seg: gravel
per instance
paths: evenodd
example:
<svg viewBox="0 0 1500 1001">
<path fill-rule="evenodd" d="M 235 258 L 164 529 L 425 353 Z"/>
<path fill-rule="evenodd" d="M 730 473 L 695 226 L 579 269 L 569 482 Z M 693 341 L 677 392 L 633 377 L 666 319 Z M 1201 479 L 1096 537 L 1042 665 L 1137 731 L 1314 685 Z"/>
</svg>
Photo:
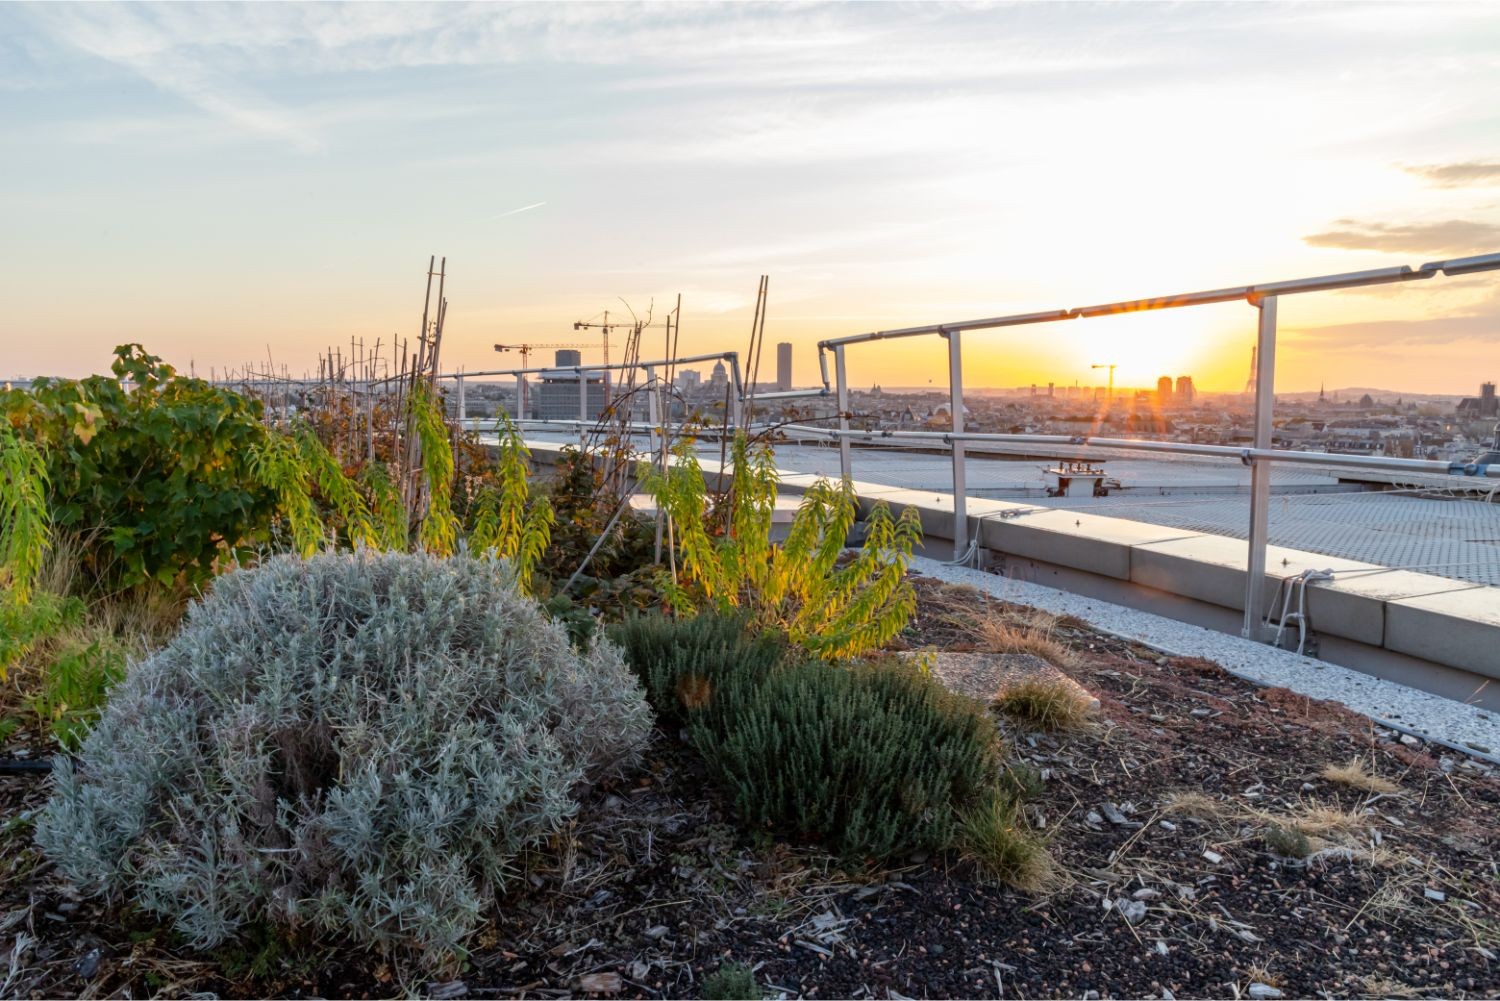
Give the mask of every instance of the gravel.
<svg viewBox="0 0 1500 1001">
<path fill-rule="evenodd" d="M 949 583 L 970 585 L 1003 601 L 1031 606 L 1058 615 L 1072 615 L 1102 632 L 1128 639 L 1165 653 L 1210 659 L 1234 674 L 1263 685 L 1283 687 L 1311 698 L 1335 701 L 1386 726 L 1444 744 L 1486 760 L 1500 762 L 1500 717 L 1493 713 L 1403 685 L 1239 637 L 1057 589 L 919 557 L 912 560 L 913 571 Z"/>
</svg>

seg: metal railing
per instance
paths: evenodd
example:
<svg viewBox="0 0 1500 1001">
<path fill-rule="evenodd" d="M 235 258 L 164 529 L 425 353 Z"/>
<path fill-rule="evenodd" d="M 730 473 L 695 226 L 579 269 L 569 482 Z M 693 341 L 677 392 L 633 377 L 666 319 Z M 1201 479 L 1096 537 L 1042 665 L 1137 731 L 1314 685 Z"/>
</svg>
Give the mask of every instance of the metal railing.
<svg viewBox="0 0 1500 1001">
<path fill-rule="evenodd" d="M 738 427 L 745 395 L 737 352 L 727 351 L 660 360 L 593 364 L 538 366 L 519 368 L 441 373 L 434 377 L 439 381 L 454 381 L 459 418 L 465 419 L 467 414 L 466 379 L 503 376 L 516 378 L 516 420 L 525 420 L 521 402 L 525 397 L 525 376 L 535 374 L 573 373 L 579 380 L 579 421 L 590 422 L 587 374 L 619 371 L 643 371 L 649 384 L 656 381 L 656 369 L 709 361 L 728 362 L 730 413 L 726 414 L 726 421 Z M 660 392 L 648 393 L 648 404 L 652 409 L 652 422 L 659 420 L 656 411 L 661 405 Z"/>
<path fill-rule="evenodd" d="M 1277 302 L 1282 296 L 1500 270 L 1500 252 L 1436 262 L 1242 286 L 1104 304 L 870 332 L 819 341 L 819 364 L 824 390 L 836 393 L 839 429 L 796 427 L 800 433 L 827 435 L 838 440 L 842 476 L 853 479 L 851 443 L 855 438 L 900 438 L 942 443 L 951 451 L 955 559 L 963 559 L 969 548 L 964 443 L 974 441 L 1053 443 L 1238 457 L 1251 467 L 1251 497 L 1248 532 L 1248 551 L 1242 636 L 1258 638 L 1264 616 L 1263 580 L 1265 575 L 1272 464 L 1294 462 L 1393 469 L 1414 472 L 1500 477 L 1500 468 L 1455 466 L 1436 461 L 1291 452 L 1272 449 L 1275 355 L 1277 340 Z M 1080 438 L 966 433 L 964 426 L 962 333 L 1243 300 L 1258 310 L 1253 444 L 1250 448 L 1104 438 Z M 868 432 L 851 429 L 846 348 L 864 342 L 935 335 L 947 340 L 952 432 Z M 830 381 L 827 357 L 833 354 L 834 374 Z"/>
</svg>

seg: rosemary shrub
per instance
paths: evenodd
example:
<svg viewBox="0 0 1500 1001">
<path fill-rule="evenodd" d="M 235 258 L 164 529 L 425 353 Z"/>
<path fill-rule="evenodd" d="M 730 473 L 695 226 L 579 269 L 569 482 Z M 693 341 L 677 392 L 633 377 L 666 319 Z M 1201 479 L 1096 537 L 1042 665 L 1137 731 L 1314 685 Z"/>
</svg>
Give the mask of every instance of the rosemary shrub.
<svg viewBox="0 0 1500 1001">
<path fill-rule="evenodd" d="M 749 631 L 742 620 L 707 612 L 687 621 L 652 615 L 627 621 L 612 633 L 645 686 L 659 717 L 679 723 L 740 816 L 751 826 L 817 839 L 838 855 L 884 858 L 915 850 L 937 850 L 956 844 L 962 816 L 996 786 L 1001 760 L 994 725 L 976 704 L 947 692 L 937 681 L 911 664 L 888 660 L 831 665 L 805 659 L 772 638 Z"/>
</svg>

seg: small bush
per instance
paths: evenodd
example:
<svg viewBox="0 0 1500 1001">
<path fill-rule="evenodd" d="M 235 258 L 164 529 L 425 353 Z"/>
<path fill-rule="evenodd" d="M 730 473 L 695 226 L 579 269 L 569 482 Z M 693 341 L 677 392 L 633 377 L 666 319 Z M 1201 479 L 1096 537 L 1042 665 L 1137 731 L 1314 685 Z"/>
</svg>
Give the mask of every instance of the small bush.
<svg viewBox="0 0 1500 1001">
<path fill-rule="evenodd" d="M 936 680 L 904 663 L 893 661 L 842 666 L 798 659 L 777 660 L 785 646 L 777 640 L 748 635 L 740 622 L 706 613 L 686 622 L 658 619 L 637 620 L 617 633 L 660 715 L 685 723 L 690 739 L 745 821 L 820 839 L 830 850 L 847 857 L 885 857 L 908 851 L 942 849 L 952 844 L 959 811 L 972 803 L 993 783 L 999 760 L 993 725 L 972 702 L 948 693 Z"/>
<path fill-rule="evenodd" d="M 704 1001 L 758 1001 L 763 995 L 752 970 L 748 966 L 738 963 L 725 963 L 713 974 L 704 979 L 701 993 Z"/>
<path fill-rule="evenodd" d="M 196 946 L 214 946 L 259 921 L 289 931 L 322 929 L 381 949 L 419 950 L 430 965 L 442 965 L 456 955 L 523 849 L 544 837 L 575 809 L 574 787 L 630 762 L 649 733 L 649 712 L 617 649 L 604 642 L 580 653 L 516 586 L 504 564 L 464 557 L 329 553 L 305 561 L 287 556 L 221 578 L 167 646 L 131 667 L 81 751 L 81 768 L 58 767 L 54 792 L 38 823 L 37 839 L 62 873 L 88 892 L 125 898 L 166 917 Z"/>
<path fill-rule="evenodd" d="M 779 480 L 771 444 L 763 439 L 753 445 L 743 433 L 732 444 L 733 486 L 722 504 L 710 505 L 708 489 L 690 438 L 680 439 L 665 475 L 643 464 L 639 482 L 674 524 L 676 553 L 671 572 L 660 574 L 660 585 L 669 606 L 680 612 L 716 611 L 724 615 L 740 610 L 758 625 L 784 632 L 793 642 L 822 659 L 837 660 L 876 651 L 904 630 L 916 609 L 916 593 L 907 573 L 913 549 L 921 540 L 920 520 L 913 507 L 894 518 L 883 501 L 875 503 L 867 518 L 866 540 L 852 559 L 840 562 L 859 510 L 852 483 L 820 480 L 806 489 L 783 543 L 770 541 Z"/>
<path fill-rule="evenodd" d="M 1054 878 L 1052 859 L 1046 848 L 1030 829 L 1016 801 L 998 793 L 988 797 L 962 814 L 962 839 L 965 847 L 984 871 L 1005 884 L 1026 892 L 1035 892 L 1045 888 Z"/>
<path fill-rule="evenodd" d="M 32 709 L 38 719 L 44 721 L 61 748 L 70 752 L 77 750 L 87 732 L 100 713 L 107 693 L 124 676 L 126 659 L 122 645 L 106 634 L 85 644 L 75 641 L 64 646 L 45 670 L 40 689 L 32 697 Z"/>
<path fill-rule="evenodd" d="M 184 377 L 136 344 L 117 347 L 111 376 L 93 376 L 79 380 L 38 379 L 29 391 L 0 392 L 0 417 L 41 450 L 46 462 L 46 501 L 54 530 L 88 539 L 81 568 L 90 579 L 104 582 L 109 589 L 184 578 L 190 584 L 206 584 L 220 563 L 248 554 L 268 540 L 276 507 L 276 494 L 261 485 L 250 466 L 268 437 L 260 404 L 199 379 Z"/>
<path fill-rule="evenodd" d="M 684 726 L 694 719 L 706 722 L 702 714 L 708 710 L 719 720 L 734 709 L 727 701 L 743 694 L 746 682 L 759 682 L 784 658 L 788 645 L 773 633 L 752 633 L 742 618 L 707 613 L 690 619 L 676 619 L 662 615 L 640 615 L 626 620 L 610 633 L 645 686 L 651 705 L 660 719 Z"/>
<path fill-rule="evenodd" d="M 1286 858 L 1303 859 L 1312 854 L 1313 848 L 1308 835 L 1300 830 L 1277 827 L 1272 827 L 1265 831 L 1263 837 L 1267 846 L 1273 853 Z"/>
<path fill-rule="evenodd" d="M 1022 726 L 1044 732 L 1055 732 L 1081 729 L 1092 717 L 1095 712 L 1090 702 L 1068 681 L 1057 678 L 1032 678 L 1005 687 L 997 694 L 994 704 L 999 711 Z"/>
</svg>

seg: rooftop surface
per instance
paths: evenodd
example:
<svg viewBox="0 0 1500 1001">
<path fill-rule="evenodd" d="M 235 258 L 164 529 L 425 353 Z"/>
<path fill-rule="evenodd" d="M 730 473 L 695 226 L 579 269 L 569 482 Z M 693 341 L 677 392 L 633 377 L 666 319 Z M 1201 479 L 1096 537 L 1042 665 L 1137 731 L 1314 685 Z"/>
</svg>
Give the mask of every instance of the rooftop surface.
<svg viewBox="0 0 1500 1001">
<path fill-rule="evenodd" d="M 1431 497 L 1423 489 L 1365 491 L 1341 482 L 1333 471 L 1282 468 L 1274 470 L 1269 536 L 1274 545 L 1500 587 L 1500 504 Z M 1249 510 L 1249 469 L 1235 462 L 1128 458 L 1103 462 L 1105 473 L 1122 484 L 1108 496 L 1055 498 L 1038 495 L 1046 482 L 1044 460 L 1018 461 L 969 456 L 965 470 L 971 496 L 1021 500 L 1039 507 L 1070 509 L 1240 539 L 1247 538 Z M 945 494 L 951 491 L 951 465 L 948 456 L 862 450 L 854 454 L 855 476 L 860 480 Z M 777 462 L 784 469 L 838 475 L 837 450 L 810 446 L 778 447 Z"/>
<path fill-rule="evenodd" d="M 1371 492 L 1341 479 L 1339 470 L 1284 466 L 1273 470 L 1273 500 L 1268 534 L 1273 545 L 1500 587 L 1500 504 L 1437 497 L 1429 486 Z M 1012 500 L 1046 508 L 1068 509 L 1240 539 L 1247 538 L 1250 470 L 1239 462 L 1196 458 L 1164 458 L 1125 451 L 1116 456 L 1091 455 L 1120 486 L 1105 497 L 1049 498 L 1044 493 L 1050 460 L 987 457 L 969 453 L 966 469 L 970 496 Z M 941 494 L 951 493 L 951 463 L 947 455 L 896 449 L 854 449 L 853 474 L 860 481 Z M 788 471 L 838 476 L 838 449 L 819 445 L 781 444 L 776 449 L 778 467 Z M 539 439 L 571 440 L 567 435 L 541 433 Z M 704 445 L 705 454 L 718 455 L 718 444 Z M 1431 485 L 1437 478 L 1419 477 Z"/>
</svg>

